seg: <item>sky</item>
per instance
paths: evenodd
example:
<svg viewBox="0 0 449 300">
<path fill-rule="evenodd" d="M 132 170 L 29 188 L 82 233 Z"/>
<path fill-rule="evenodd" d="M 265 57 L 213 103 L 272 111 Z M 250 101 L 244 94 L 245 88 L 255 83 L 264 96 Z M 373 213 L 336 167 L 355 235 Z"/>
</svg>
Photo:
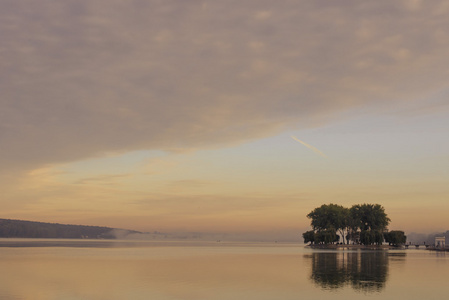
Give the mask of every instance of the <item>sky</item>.
<svg viewBox="0 0 449 300">
<path fill-rule="evenodd" d="M 227 0 L 223 1 L 171 0 L 70 0 L 64 1 L 2 0 L 0 14 L 0 162 L 1 218 L 116 227 L 153 232 L 218 232 L 298 239 L 311 223 L 306 214 L 322 204 L 334 203 L 349 207 L 360 203 L 380 203 L 391 219 L 390 229 L 421 232 L 445 231 L 449 229 L 449 18 L 449 3 L 443 0 L 309 1 Z"/>
</svg>

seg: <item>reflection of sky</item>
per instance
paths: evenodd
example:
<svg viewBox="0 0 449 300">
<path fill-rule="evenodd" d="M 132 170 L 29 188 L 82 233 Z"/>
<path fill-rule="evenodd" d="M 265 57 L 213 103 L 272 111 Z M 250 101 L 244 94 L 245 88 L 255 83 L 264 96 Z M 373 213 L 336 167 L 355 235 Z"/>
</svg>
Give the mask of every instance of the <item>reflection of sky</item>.
<svg viewBox="0 0 449 300">
<path fill-rule="evenodd" d="M 237 245 L 220 243 L 199 246 L 195 243 L 153 245 L 149 244 L 143 247 L 122 246 L 115 248 L 39 247 L 1 248 L 0 265 L 2 269 L 0 276 L 0 295 L 5 299 L 86 299 L 90 300 L 105 299 L 179 299 L 264 299 L 321 299 L 326 298 L 339 299 L 371 299 L 378 296 L 384 299 L 438 299 L 449 292 L 447 284 L 448 266 L 448 257 L 431 251 L 421 250 L 402 250 L 374 253 L 359 253 L 364 251 L 343 254 L 340 250 L 336 253 L 337 263 L 328 260 L 328 267 L 354 266 L 341 260 L 342 256 L 354 258 L 361 263 L 364 256 L 384 257 L 381 265 L 367 265 L 351 273 L 362 276 L 373 274 L 366 271 L 378 268 L 380 272 L 370 279 L 361 277 L 333 289 L 325 288 L 311 278 L 312 270 L 319 271 L 312 265 L 313 257 L 333 254 L 329 251 L 318 252 L 293 245 L 269 244 L 242 244 Z M 381 285 L 380 289 L 361 287 L 356 285 L 376 281 Z"/>
</svg>

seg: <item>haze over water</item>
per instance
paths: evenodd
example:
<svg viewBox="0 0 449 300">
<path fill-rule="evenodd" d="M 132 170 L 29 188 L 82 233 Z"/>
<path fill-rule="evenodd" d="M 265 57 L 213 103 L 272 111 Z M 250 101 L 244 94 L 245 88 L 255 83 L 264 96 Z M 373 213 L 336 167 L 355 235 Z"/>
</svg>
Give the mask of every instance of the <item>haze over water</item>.
<svg viewBox="0 0 449 300">
<path fill-rule="evenodd" d="M 259 243 L 153 242 L 59 240 L 15 240 L 1 239 L 0 247 L 0 300 L 45 300 L 78 299 L 88 300 L 151 299 L 169 300 L 182 299 L 246 299 L 250 300 L 287 299 L 444 299 L 449 292 L 447 281 L 449 273 L 449 257 L 445 253 L 420 250 L 363 251 L 359 250 L 313 250 L 297 244 Z"/>
</svg>

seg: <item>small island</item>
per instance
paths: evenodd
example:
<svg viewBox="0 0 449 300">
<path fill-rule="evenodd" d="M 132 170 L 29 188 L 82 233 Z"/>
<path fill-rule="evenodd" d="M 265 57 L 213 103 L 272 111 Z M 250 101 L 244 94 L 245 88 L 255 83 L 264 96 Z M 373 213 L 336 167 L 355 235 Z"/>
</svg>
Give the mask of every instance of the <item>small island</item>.
<svg viewBox="0 0 449 300">
<path fill-rule="evenodd" d="M 344 207 L 336 204 L 324 204 L 310 212 L 307 216 L 311 221 L 312 230 L 303 233 L 304 243 L 310 243 L 309 246 L 315 248 L 338 248 L 342 247 L 349 248 L 396 248 L 400 247 L 406 243 L 406 238 L 404 231 L 398 230 L 389 231 L 387 227 L 391 221 L 385 212 L 385 208 L 378 204 L 356 204 L 349 208 Z M 384 244 L 385 241 L 388 245 Z"/>
</svg>

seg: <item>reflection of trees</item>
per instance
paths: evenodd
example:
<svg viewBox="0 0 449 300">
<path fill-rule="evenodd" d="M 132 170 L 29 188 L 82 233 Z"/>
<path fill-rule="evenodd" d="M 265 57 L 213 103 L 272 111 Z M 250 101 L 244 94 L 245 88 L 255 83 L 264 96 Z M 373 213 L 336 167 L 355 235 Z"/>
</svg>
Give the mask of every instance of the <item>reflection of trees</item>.
<svg viewBox="0 0 449 300">
<path fill-rule="evenodd" d="M 388 253 L 384 251 L 375 251 L 377 252 L 360 253 L 360 256 L 352 255 L 353 262 L 351 265 L 351 283 L 354 289 L 366 291 L 377 291 L 381 290 L 384 286 L 387 279 L 388 273 Z"/>
<path fill-rule="evenodd" d="M 380 291 L 385 285 L 388 275 L 388 263 L 389 255 L 387 251 L 383 251 L 363 252 L 365 251 L 349 252 L 345 251 L 341 252 L 312 253 L 309 257 L 312 263 L 312 270 L 311 279 L 317 284 L 323 288 L 328 289 L 333 289 L 342 287 L 348 285 L 357 290 L 365 292 L 373 292 Z"/>
<path fill-rule="evenodd" d="M 312 259 L 312 271 L 311 278 L 318 284 L 322 287 L 328 289 L 337 288 L 343 285 L 349 280 L 347 271 L 344 266 L 345 264 L 344 257 L 339 257 L 341 253 L 313 253 L 311 257 Z"/>
</svg>

